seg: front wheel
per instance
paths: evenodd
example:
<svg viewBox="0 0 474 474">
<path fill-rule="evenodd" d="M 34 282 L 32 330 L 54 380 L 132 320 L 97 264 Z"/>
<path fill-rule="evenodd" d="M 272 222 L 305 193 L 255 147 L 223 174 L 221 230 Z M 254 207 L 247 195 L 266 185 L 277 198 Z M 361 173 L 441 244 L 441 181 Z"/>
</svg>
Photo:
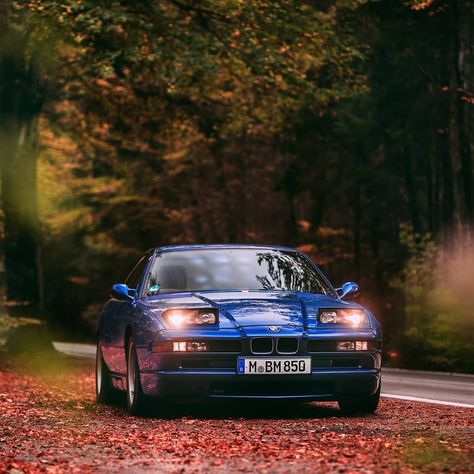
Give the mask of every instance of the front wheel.
<svg viewBox="0 0 474 474">
<path fill-rule="evenodd" d="M 146 410 L 146 398 L 142 390 L 140 378 L 140 374 L 136 352 L 135 346 L 132 338 L 129 339 L 127 353 L 127 408 L 131 415 L 143 415 Z"/>
<path fill-rule="evenodd" d="M 375 412 L 379 404 L 381 388 L 381 384 L 380 383 L 377 391 L 373 395 L 351 399 L 343 400 L 339 400 L 338 403 L 341 411 L 346 415 L 351 415 L 359 413 L 362 414 L 371 414 Z"/>
</svg>

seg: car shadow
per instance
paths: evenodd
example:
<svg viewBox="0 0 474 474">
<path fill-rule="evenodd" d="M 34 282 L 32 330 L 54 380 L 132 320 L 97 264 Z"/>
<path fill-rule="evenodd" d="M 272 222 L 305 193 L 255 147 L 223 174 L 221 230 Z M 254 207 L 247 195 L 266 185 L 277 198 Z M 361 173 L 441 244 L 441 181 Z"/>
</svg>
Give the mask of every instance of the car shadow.
<svg viewBox="0 0 474 474">
<path fill-rule="evenodd" d="M 187 417 L 206 420 L 215 419 L 287 419 L 322 418 L 340 417 L 343 416 L 335 403 L 303 403 L 298 401 L 268 400 L 218 400 L 193 403 L 189 402 L 169 403 L 164 403 L 157 401 L 151 404 L 145 416 L 150 418 L 173 419 Z"/>
</svg>

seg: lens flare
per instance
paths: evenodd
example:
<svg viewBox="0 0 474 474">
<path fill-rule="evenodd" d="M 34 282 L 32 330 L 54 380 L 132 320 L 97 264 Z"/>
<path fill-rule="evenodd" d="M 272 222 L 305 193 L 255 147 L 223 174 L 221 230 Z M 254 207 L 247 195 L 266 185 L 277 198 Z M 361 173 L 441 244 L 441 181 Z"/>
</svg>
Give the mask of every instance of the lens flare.
<svg viewBox="0 0 474 474">
<path fill-rule="evenodd" d="M 341 324 L 353 327 L 354 328 L 366 327 L 368 323 L 366 316 L 364 311 L 360 309 L 338 309 L 336 310 L 324 310 L 319 312 L 319 322 L 325 324 Z"/>
<path fill-rule="evenodd" d="M 168 315 L 168 321 L 172 326 L 176 327 L 180 327 L 184 325 L 186 321 L 186 315 L 180 312 L 174 312 Z"/>
<path fill-rule="evenodd" d="M 181 328 L 186 326 L 201 325 L 213 325 L 218 323 L 218 313 L 216 309 L 212 308 L 209 309 L 205 308 L 199 308 L 195 309 L 189 308 L 177 308 L 173 309 L 170 309 L 163 312 L 163 319 L 173 328 Z"/>
<path fill-rule="evenodd" d="M 359 313 L 348 313 L 346 317 L 350 324 L 354 327 L 358 327 L 360 324 L 362 320 L 362 315 Z"/>
</svg>

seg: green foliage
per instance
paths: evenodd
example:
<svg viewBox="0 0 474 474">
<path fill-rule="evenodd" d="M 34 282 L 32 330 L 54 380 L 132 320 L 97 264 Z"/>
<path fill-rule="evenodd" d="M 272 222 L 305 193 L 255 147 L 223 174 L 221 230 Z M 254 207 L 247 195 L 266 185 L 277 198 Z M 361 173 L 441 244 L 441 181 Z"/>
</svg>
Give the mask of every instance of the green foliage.
<svg viewBox="0 0 474 474">
<path fill-rule="evenodd" d="M 414 233 L 410 227 L 402 224 L 400 231 L 400 242 L 405 248 L 408 256 L 404 268 L 397 277 L 392 280 L 392 285 L 402 290 L 404 296 L 405 318 L 404 330 L 400 338 L 403 359 L 402 363 L 413 368 L 429 368 L 438 370 L 468 372 L 474 372 L 474 345 L 472 338 L 473 321 L 469 295 L 464 295 L 468 302 L 465 307 L 460 301 L 454 302 L 453 286 L 457 285 L 452 280 L 453 275 L 450 269 L 457 258 L 448 250 L 437 247 L 429 234 L 422 235 Z M 461 268 L 469 267 L 473 263 L 469 259 L 455 263 L 457 275 Z"/>
</svg>

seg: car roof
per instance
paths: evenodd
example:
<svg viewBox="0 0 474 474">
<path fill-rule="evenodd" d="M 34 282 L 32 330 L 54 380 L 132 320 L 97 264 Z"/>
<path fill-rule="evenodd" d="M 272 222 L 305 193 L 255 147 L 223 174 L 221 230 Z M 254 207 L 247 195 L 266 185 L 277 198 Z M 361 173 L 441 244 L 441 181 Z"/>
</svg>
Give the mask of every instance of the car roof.
<svg viewBox="0 0 474 474">
<path fill-rule="evenodd" d="M 254 244 L 195 244 L 191 245 L 175 245 L 159 247 L 154 250 L 157 252 L 169 252 L 174 251 L 193 250 L 216 249 L 257 249 L 278 250 L 283 251 L 298 252 L 298 250 L 294 248 L 283 246 L 274 245 Z"/>
</svg>

